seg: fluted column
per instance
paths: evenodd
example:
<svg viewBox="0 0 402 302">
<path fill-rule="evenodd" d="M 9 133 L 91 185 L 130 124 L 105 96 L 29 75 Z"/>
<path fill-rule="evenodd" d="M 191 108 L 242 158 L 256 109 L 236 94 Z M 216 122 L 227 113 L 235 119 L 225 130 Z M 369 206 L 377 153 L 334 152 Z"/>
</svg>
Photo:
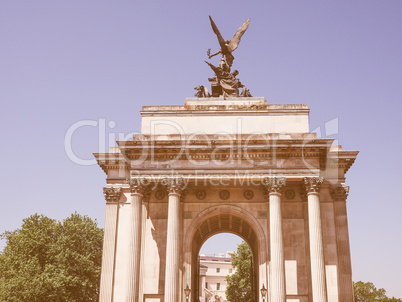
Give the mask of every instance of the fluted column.
<svg viewBox="0 0 402 302">
<path fill-rule="evenodd" d="M 115 251 L 117 222 L 118 212 L 118 204 L 121 194 L 121 188 L 116 188 L 108 187 L 103 189 L 104 194 L 106 201 L 106 208 L 104 230 L 104 235 L 102 256 L 101 277 L 99 301 L 102 302 L 108 302 L 112 301 L 114 276 Z"/>
<path fill-rule="evenodd" d="M 349 192 L 349 188 L 343 184 L 332 185 L 330 191 L 334 206 L 335 225 L 336 231 L 337 252 L 338 264 L 338 279 L 339 301 L 353 301 L 353 287 L 350 251 L 349 236 L 347 218 L 346 200 Z"/>
<path fill-rule="evenodd" d="M 282 228 L 281 198 L 281 191 L 285 184 L 285 178 L 266 178 L 263 183 L 264 183 L 265 189 L 269 199 L 270 221 L 270 252 L 271 256 L 270 267 L 270 288 L 271 302 L 286 302 L 285 285 L 284 256 Z"/>
<path fill-rule="evenodd" d="M 165 284 L 165 289 L 164 302 L 178 302 L 180 295 L 179 270 L 180 252 L 180 198 L 184 192 L 185 186 L 184 182 L 182 178 L 170 178 L 165 180 L 166 186 L 168 190 L 169 197 L 168 202 L 168 213 L 167 234 L 166 257 Z"/>
<path fill-rule="evenodd" d="M 149 182 L 144 178 L 134 178 L 129 181 L 131 197 L 131 221 L 129 230 L 129 249 L 127 289 L 127 301 L 132 302 L 137 302 L 139 295 L 139 287 L 141 251 L 142 216 L 142 201 L 147 194 Z"/>
<path fill-rule="evenodd" d="M 319 195 L 320 188 L 323 181 L 323 178 L 304 178 L 303 182 L 305 190 L 307 194 L 308 206 L 309 228 L 310 254 L 312 286 L 313 302 L 327 302 L 325 268 L 323 244 L 323 240 L 321 220 L 320 202 Z"/>
</svg>

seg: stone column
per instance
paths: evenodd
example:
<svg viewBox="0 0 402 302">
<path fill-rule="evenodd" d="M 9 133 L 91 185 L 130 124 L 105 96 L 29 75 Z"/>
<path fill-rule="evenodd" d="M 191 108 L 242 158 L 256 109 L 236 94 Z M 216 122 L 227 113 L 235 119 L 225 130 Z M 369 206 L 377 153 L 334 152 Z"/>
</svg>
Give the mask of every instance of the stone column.
<svg viewBox="0 0 402 302">
<path fill-rule="evenodd" d="M 202 301 L 205 301 L 205 291 L 204 291 L 206 283 L 206 276 L 204 276 L 206 275 L 202 276 L 201 282 L 201 286 L 199 290 L 199 296 L 203 297 L 202 298 L 201 302 Z M 196 301 L 198 301 L 197 299 Z"/>
<path fill-rule="evenodd" d="M 319 194 L 320 189 L 323 179 L 321 178 L 304 178 L 303 184 L 307 194 L 308 206 L 309 228 L 310 254 L 312 286 L 313 302 L 327 302 L 324 255 L 323 244 L 323 239 L 321 221 L 320 203 Z"/>
<path fill-rule="evenodd" d="M 270 302 L 286 302 L 285 285 L 284 254 L 282 228 L 281 199 L 281 191 L 285 184 L 285 178 L 266 178 L 263 183 L 264 183 L 265 189 L 269 199 L 270 225 L 270 252 L 271 256 L 270 267 Z"/>
<path fill-rule="evenodd" d="M 147 221 L 149 205 L 149 199 L 151 192 L 151 188 L 153 187 L 149 187 L 149 190 L 146 191 L 147 193 L 144 197 L 142 204 L 142 223 L 141 244 L 141 256 L 142 254 L 140 265 L 140 271 L 139 298 L 139 302 L 144 302 L 144 282 L 140 282 L 145 279 L 144 278 L 146 270 L 145 263 L 146 265 L 146 257 L 147 259 L 145 252 L 146 244 L 145 246 L 147 227 Z"/>
<path fill-rule="evenodd" d="M 338 285 L 339 301 L 353 301 L 353 287 L 350 251 L 349 237 L 347 215 L 346 200 L 349 192 L 349 188 L 343 184 L 332 185 L 330 191 L 334 206 L 335 223 L 336 231 L 337 252 L 338 260 Z"/>
<path fill-rule="evenodd" d="M 170 178 L 165 180 L 165 183 L 168 190 L 169 197 L 168 202 L 168 211 L 167 234 L 166 257 L 165 283 L 164 302 L 175 302 L 179 301 L 180 293 L 179 271 L 180 253 L 180 199 L 186 187 L 182 178 Z"/>
<path fill-rule="evenodd" d="M 106 201 L 106 208 L 104 230 L 104 236 L 102 256 L 101 274 L 100 291 L 99 302 L 108 302 L 112 301 L 114 277 L 115 252 L 118 211 L 118 204 L 121 194 L 121 188 L 107 187 L 103 189 Z"/>
<path fill-rule="evenodd" d="M 142 223 L 142 204 L 144 196 L 148 195 L 148 190 L 147 190 L 149 183 L 145 178 L 134 178 L 129 181 L 131 197 L 131 218 L 130 229 L 128 230 L 130 239 L 129 246 L 128 273 L 127 297 L 129 302 L 138 302 L 139 292 L 140 266 L 141 256 L 141 245 Z"/>
</svg>

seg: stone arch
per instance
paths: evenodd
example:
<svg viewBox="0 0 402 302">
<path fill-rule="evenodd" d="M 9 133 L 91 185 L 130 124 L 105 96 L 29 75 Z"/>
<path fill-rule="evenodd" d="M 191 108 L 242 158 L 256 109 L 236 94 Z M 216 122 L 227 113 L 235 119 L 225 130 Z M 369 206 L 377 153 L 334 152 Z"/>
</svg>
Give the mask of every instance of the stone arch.
<svg viewBox="0 0 402 302">
<path fill-rule="evenodd" d="M 201 247 L 206 240 L 214 235 L 221 233 L 231 233 L 237 235 L 246 241 L 249 245 L 253 252 L 255 278 L 254 281 L 254 291 L 258 298 L 258 292 L 263 283 L 267 288 L 267 242 L 266 233 L 263 226 L 252 213 L 239 206 L 231 205 L 225 205 L 214 205 L 204 210 L 191 222 L 186 231 L 183 244 L 184 250 L 184 268 L 183 289 L 187 284 L 193 288 L 192 295 L 192 301 L 199 301 L 196 297 L 197 293 L 197 277 L 198 255 Z"/>
</svg>

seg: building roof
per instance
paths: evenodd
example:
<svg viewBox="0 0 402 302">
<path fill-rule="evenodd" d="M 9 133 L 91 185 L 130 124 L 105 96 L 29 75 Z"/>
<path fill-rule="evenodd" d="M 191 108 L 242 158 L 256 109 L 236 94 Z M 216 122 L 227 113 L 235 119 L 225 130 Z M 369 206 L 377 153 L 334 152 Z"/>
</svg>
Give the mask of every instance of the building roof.
<svg viewBox="0 0 402 302">
<path fill-rule="evenodd" d="M 200 261 L 209 261 L 226 262 L 230 263 L 232 262 L 232 258 L 228 257 L 211 256 L 200 256 Z"/>
</svg>

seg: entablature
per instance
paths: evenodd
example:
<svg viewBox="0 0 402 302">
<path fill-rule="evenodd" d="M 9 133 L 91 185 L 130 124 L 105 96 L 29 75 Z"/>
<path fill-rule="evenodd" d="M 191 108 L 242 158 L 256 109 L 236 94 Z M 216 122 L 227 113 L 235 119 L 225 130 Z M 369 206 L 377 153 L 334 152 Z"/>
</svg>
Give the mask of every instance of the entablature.
<svg viewBox="0 0 402 302">
<path fill-rule="evenodd" d="M 327 153 L 334 139 L 318 139 L 311 135 L 297 138 L 279 138 L 279 136 L 258 134 L 253 136 L 222 138 L 215 135 L 201 135 L 178 139 L 174 136 L 169 139 L 157 137 L 157 138 L 141 136 L 141 140 L 136 140 L 135 136 L 133 141 L 118 141 L 118 143 L 121 153 L 129 159 L 134 160 L 141 158 L 151 158 L 163 160 L 176 159 L 204 159 L 213 156 L 219 156 L 223 158 L 233 157 L 233 158 L 274 157 L 289 158 L 287 157 L 314 156 L 321 156 Z"/>
<path fill-rule="evenodd" d="M 315 139 L 310 141 L 290 139 L 282 139 L 270 144 L 260 144 L 256 141 L 251 144 L 243 140 L 236 141 L 236 144 L 229 144 L 222 140 L 215 141 L 214 145 L 201 145 L 195 142 L 189 144 L 177 145 L 174 141 L 167 145 L 165 140 L 161 146 L 158 141 L 147 144 L 138 145 L 131 141 L 125 142 L 119 142 L 119 148 L 115 148 L 114 152 L 108 153 L 94 153 L 97 161 L 104 171 L 115 169 L 141 170 L 148 169 L 164 169 L 168 168 L 181 169 L 200 169 L 219 170 L 224 168 L 249 169 L 268 169 L 287 170 L 291 169 L 302 170 L 308 169 L 331 170 L 338 170 L 345 174 L 357 158 L 358 151 L 330 150 L 333 139 Z"/>
</svg>

